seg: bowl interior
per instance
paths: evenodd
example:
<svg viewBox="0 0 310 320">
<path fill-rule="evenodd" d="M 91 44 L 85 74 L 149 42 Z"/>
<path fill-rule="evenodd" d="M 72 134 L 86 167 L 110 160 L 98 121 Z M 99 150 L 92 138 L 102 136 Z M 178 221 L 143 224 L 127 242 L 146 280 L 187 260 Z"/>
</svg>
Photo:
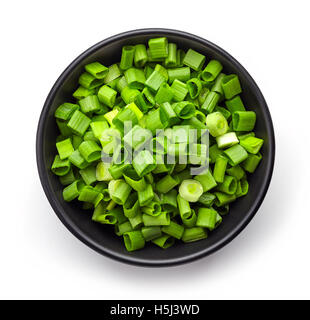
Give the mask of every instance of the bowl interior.
<svg viewBox="0 0 310 320">
<path fill-rule="evenodd" d="M 74 61 L 65 71 L 57 81 L 50 94 L 43 109 L 38 130 L 37 151 L 38 165 L 42 184 L 52 206 L 59 217 L 71 231 L 83 241 L 97 251 L 126 262 L 147 265 L 166 265 L 179 263 L 192 260 L 212 252 L 227 243 L 245 227 L 257 210 L 268 188 L 273 166 L 274 148 L 274 142 L 272 124 L 267 106 L 258 88 L 253 80 L 242 66 L 223 50 L 203 39 L 192 35 L 176 31 L 175 30 L 141 30 L 130 32 L 113 37 L 101 42 L 88 50 Z M 177 242 L 171 249 L 163 250 L 153 245 L 147 245 L 145 249 L 130 253 L 126 251 L 121 237 L 117 237 L 114 233 L 113 227 L 91 222 L 91 212 L 82 210 L 79 202 L 66 203 L 62 198 L 62 186 L 59 182 L 57 177 L 51 173 L 50 168 L 56 152 L 55 141 L 58 131 L 53 114 L 55 110 L 61 103 L 73 101 L 72 96 L 73 91 L 77 88 L 78 78 L 82 71 L 84 65 L 93 61 L 101 61 L 105 66 L 120 61 L 121 46 L 128 44 L 147 43 L 148 38 L 166 35 L 168 40 L 177 44 L 179 48 L 187 49 L 191 48 L 205 55 L 207 60 L 214 59 L 220 60 L 224 67 L 223 72 L 238 74 L 243 90 L 241 96 L 248 110 L 254 110 L 257 115 L 257 122 L 255 130 L 258 136 L 266 140 L 262 149 L 263 159 L 255 173 L 248 177 L 250 188 L 247 196 L 239 199 L 231 205 L 230 213 L 224 217 L 223 222 L 219 228 L 209 234 L 208 239 L 188 244 Z"/>
</svg>

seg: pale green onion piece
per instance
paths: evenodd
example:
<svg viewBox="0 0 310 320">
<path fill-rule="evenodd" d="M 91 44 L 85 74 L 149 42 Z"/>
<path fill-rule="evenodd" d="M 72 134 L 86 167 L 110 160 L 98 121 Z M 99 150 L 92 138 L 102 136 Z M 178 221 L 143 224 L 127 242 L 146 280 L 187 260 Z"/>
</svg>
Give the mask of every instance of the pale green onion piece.
<svg viewBox="0 0 310 320">
<path fill-rule="evenodd" d="M 181 197 L 190 202 L 197 202 L 202 194 L 203 194 L 203 188 L 199 181 L 191 179 L 183 180 L 179 188 L 179 193 L 181 196 Z"/>
<path fill-rule="evenodd" d="M 100 162 L 97 164 L 96 171 L 96 179 L 99 181 L 109 181 L 113 180 L 113 178 L 110 173 L 109 169 L 111 166 L 111 164 L 110 163 Z"/>
</svg>

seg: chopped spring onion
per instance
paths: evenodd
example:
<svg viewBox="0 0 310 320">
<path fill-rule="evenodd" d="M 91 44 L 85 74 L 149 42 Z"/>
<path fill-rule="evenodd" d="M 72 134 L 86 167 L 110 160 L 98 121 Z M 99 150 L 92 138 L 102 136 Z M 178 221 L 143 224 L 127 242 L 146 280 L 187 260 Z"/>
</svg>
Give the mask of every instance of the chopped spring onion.
<svg viewBox="0 0 310 320">
<path fill-rule="evenodd" d="M 239 143 L 239 141 L 235 132 L 229 132 L 217 137 L 216 136 L 216 140 L 217 144 L 220 149 L 224 149 L 232 146 Z"/>
<path fill-rule="evenodd" d="M 202 80 L 209 82 L 211 82 L 215 80 L 221 71 L 223 67 L 221 63 L 219 61 L 215 60 L 211 60 L 207 65 L 205 69 L 202 71 L 201 76 Z"/>
<path fill-rule="evenodd" d="M 79 76 L 76 88 L 68 102 L 61 101 L 54 112 L 56 127 L 59 131 L 55 139 L 57 154 L 51 164 L 51 171 L 58 176 L 65 202 L 82 201 L 81 208 L 93 211 L 92 220 L 98 223 L 113 226 L 116 236 L 122 236 L 127 250 L 132 251 L 153 245 L 165 250 L 181 240 L 185 243 L 204 239 L 226 219 L 221 217 L 227 214 L 231 203 L 249 193 L 248 175 L 253 174 L 263 158 L 261 152 L 265 140 L 255 135 L 256 114 L 245 107 L 241 84 L 237 74 L 229 74 L 221 61 L 215 60 L 190 48 L 180 49 L 176 43 L 169 43 L 168 38 L 161 36 L 138 43 L 127 43 L 113 56 L 121 59 L 108 67 L 103 57 L 99 57 L 99 61 L 89 61 Z M 255 175 L 251 181 L 255 183 Z"/>
<path fill-rule="evenodd" d="M 133 46 L 123 46 L 122 50 L 122 54 L 121 58 L 120 67 L 122 70 L 126 70 L 132 67 L 135 53 L 135 47 Z"/>
<path fill-rule="evenodd" d="M 98 62 L 94 62 L 89 64 L 88 63 L 85 67 L 85 70 L 97 79 L 101 79 L 105 78 L 105 77 L 108 73 L 108 71 L 109 69 L 100 63 Z"/>
<path fill-rule="evenodd" d="M 97 164 L 96 171 L 96 180 L 99 181 L 109 181 L 113 180 L 113 178 L 110 173 L 109 169 L 111 166 L 111 164 L 110 163 L 100 162 Z"/>
<path fill-rule="evenodd" d="M 179 188 L 179 193 L 181 197 L 190 202 L 197 202 L 202 194 L 203 194 L 203 188 L 199 181 L 191 179 L 187 179 L 189 180 L 183 180 Z"/>
<path fill-rule="evenodd" d="M 214 137 L 222 136 L 224 134 L 228 131 L 228 125 L 227 121 L 223 115 L 219 112 L 215 112 L 207 115 L 206 122 L 207 127 L 211 135 Z"/>
</svg>

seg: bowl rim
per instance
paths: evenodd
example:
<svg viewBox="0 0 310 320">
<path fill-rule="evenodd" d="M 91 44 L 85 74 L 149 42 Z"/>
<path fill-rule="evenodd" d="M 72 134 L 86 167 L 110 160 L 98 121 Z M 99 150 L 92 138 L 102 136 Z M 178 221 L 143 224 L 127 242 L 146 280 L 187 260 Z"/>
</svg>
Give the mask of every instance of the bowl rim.
<svg viewBox="0 0 310 320">
<path fill-rule="evenodd" d="M 98 252 L 106 256 L 124 263 L 141 266 L 154 267 L 164 267 L 177 265 L 191 262 L 204 257 L 220 249 L 234 239 L 247 225 L 252 219 L 258 210 L 266 194 L 269 187 L 273 172 L 275 156 L 275 139 L 273 125 L 269 109 L 263 96 L 255 81 L 241 64 L 227 52 L 220 47 L 205 39 L 190 33 L 173 29 L 159 28 L 144 28 L 123 32 L 110 37 L 97 43 L 86 50 L 69 64 L 56 81 L 49 93 L 42 109 L 38 124 L 36 138 L 36 154 L 37 166 L 41 183 L 48 200 L 57 216 L 71 233 L 88 246 Z M 112 43 L 118 40 L 122 40 L 132 36 L 147 35 L 153 34 L 163 34 L 167 35 L 178 36 L 189 39 L 209 47 L 232 62 L 238 69 L 242 71 L 247 81 L 252 83 L 254 91 L 259 103 L 262 107 L 262 111 L 266 117 L 267 134 L 269 141 L 270 154 L 267 165 L 267 171 L 261 188 L 250 209 L 241 222 L 226 235 L 213 245 L 195 253 L 177 258 L 171 259 L 150 260 L 132 256 L 127 256 L 109 249 L 99 244 L 84 233 L 68 218 L 65 211 L 55 196 L 48 182 L 48 173 L 45 167 L 43 159 L 43 129 L 48 115 L 48 111 L 56 93 L 60 88 L 65 80 L 81 61 L 102 47 Z"/>
</svg>

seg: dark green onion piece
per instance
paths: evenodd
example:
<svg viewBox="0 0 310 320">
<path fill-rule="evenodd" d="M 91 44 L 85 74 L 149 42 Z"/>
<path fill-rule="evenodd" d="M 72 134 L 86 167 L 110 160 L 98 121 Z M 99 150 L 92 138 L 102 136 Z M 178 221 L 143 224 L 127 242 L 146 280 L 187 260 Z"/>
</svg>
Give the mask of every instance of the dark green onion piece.
<svg viewBox="0 0 310 320">
<path fill-rule="evenodd" d="M 177 79 L 175 79 L 172 84 L 171 87 L 172 90 L 174 95 L 174 100 L 178 102 L 180 102 L 184 100 L 188 92 L 188 89 L 186 84 Z"/>
<path fill-rule="evenodd" d="M 161 197 L 160 202 L 164 210 L 168 212 L 175 211 L 173 210 L 177 209 L 177 191 L 174 189 L 172 189 L 172 190 L 166 193 L 161 195 Z"/>
<path fill-rule="evenodd" d="M 246 149 L 246 151 L 252 154 L 257 154 L 262 146 L 265 140 L 254 137 L 248 137 L 244 139 L 241 139 L 240 141 L 240 145 Z"/>
<path fill-rule="evenodd" d="M 232 114 L 233 129 L 236 131 L 252 131 L 254 128 L 256 121 L 256 113 L 252 111 L 237 111 Z"/>
<path fill-rule="evenodd" d="M 154 226 L 150 227 L 142 227 L 141 230 L 143 236 L 145 240 L 146 241 L 150 241 L 155 239 L 161 237 L 162 234 L 161 229 L 159 226 Z"/>
<path fill-rule="evenodd" d="M 142 147 L 148 140 L 152 139 L 152 135 L 151 135 L 150 131 L 142 128 L 138 125 L 136 125 L 125 135 L 123 139 L 125 143 L 133 149 L 138 149 Z"/>
<path fill-rule="evenodd" d="M 83 72 L 79 78 L 79 84 L 83 87 L 87 89 L 91 90 L 97 87 L 98 87 L 103 84 L 104 80 L 102 79 L 96 79 L 94 76 L 87 72 Z"/>
<path fill-rule="evenodd" d="M 158 246 L 163 249 L 167 249 L 174 245 L 175 241 L 173 237 L 171 237 L 168 235 L 164 235 L 160 237 L 153 240 L 151 241 Z"/>
<path fill-rule="evenodd" d="M 211 113 L 214 109 L 219 101 L 220 97 L 220 95 L 216 92 L 209 92 L 204 102 L 201 107 L 202 110 L 206 113 Z"/>
<path fill-rule="evenodd" d="M 217 211 L 212 208 L 199 208 L 198 213 L 196 225 L 199 227 L 208 228 L 210 231 L 214 229 L 216 224 L 217 216 L 218 215 Z"/>
<path fill-rule="evenodd" d="M 76 179 L 76 178 L 72 169 L 73 168 L 71 168 L 68 173 L 63 176 L 59 176 L 59 180 L 61 184 L 65 186 L 70 184 L 74 182 Z"/>
<path fill-rule="evenodd" d="M 216 182 L 221 183 L 224 181 L 225 172 L 227 167 L 228 160 L 227 158 L 222 156 L 223 155 L 219 155 L 216 159 L 214 168 L 213 173 L 214 178 Z"/>
<path fill-rule="evenodd" d="M 192 210 L 191 210 L 189 202 L 183 198 L 179 195 L 177 197 L 177 202 L 180 215 L 183 221 L 183 219 L 185 219 L 190 218 L 192 214 Z"/>
<path fill-rule="evenodd" d="M 140 178 L 137 174 L 136 171 L 129 167 L 123 171 L 123 175 L 126 182 L 136 191 L 144 191 L 147 186 L 147 184 L 144 177 Z"/>
<path fill-rule="evenodd" d="M 165 81 L 168 81 L 168 73 L 167 69 L 160 64 L 156 64 L 155 68 L 154 70 L 159 72 L 165 79 Z"/>
<path fill-rule="evenodd" d="M 155 91 L 157 91 L 162 84 L 163 83 L 167 80 L 165 78 L 159 71 L 155 70 L 154 70 L 150 76 L 146 79 L 145 86 L 146 86 L 152 90 Z"/>
<path fill-rule="evenodd" d="M 215 192 L 214 194 L 216 197 L 215 204 L 218 206 L 223 206 L 232 202 L 235 201 L 236 197 L 235 194 L 228 194 L 220 192 Z"/>
<path fill-rule="evenodd" d="M 92 217 L 92 220 L 100 223 L 107 224 L 115 224 L 117 221 L 115 217 L 111 215 L 112 216 L 106 216 L 107 211 L 106 208 L 107 207 L 105 203 L 101 202 L 95 207 Z M 86 202 L 85 202 L 82 204 L 90 204 Z"/>
<path fill-rule="evenodd" d="M 154 68 L 147 64 L 144 69 L 145 77 L 147 78 L 153 73 L 154 69 Z"/>
<path fill-rule="evenodd" d="M 101 106 L 97 96 L 95 95 L 90 95 L 85 98 L 80 100 L 79 103 L 81 107 L 81 111 L 84 113 L 95 112 L 100 110 L 101 108 Z"/>
<path fill-rule="evenodd" d="M 156 164 L 153 157 L 149 151 L 148 150 L 145 150 L 141 151 L 134 157 L 133 162 L 133 166 L 139 176 L 142 177 L 150 172 L 155 169 L 156 165 Z"/>
<path fill-rule="evenodd" d="M 182 238 L 182 241 L 186 243 L 188 242 L 192 242 L 204 239 L 206 239 L 208 235 L 207 236 L 207 232 L 204 228 L 200 227 L 194 227 L 190 228 L 185 228 Z"/>
<path fill-rule="evenodd" d="M 79 109 L 79 106 L 76 104 L 68 103 L 64 103 L 58 107 L 53 115 L 57 118 L 65 121 L 69 120 L 74 112 Z"/>
<path fill-rule="evenodd" d="M 120 179 L 118 180 L 113 180 L 109 182 L 109 192 L 112 200 L 116 203 L 123 206 L 129 196 L 132 189 L 124 180 Z"/>
<path fill-rule="evenodd" d="M 160 105 L 160 110 L 161 108 L 162 113 L 167 120 L 168 118 L 168 122 L 169 126 L 171 126 L 179 122 L 179 120 L 174 110 L 169 102 L 164 102 L 164 103 Z"/>
<path fill-rule="evenodd" d="M 77 90 L 73 93 L 73 97 L 77 99 L 78 100 L 82 99 L 94 93 L 94 89 L 88 89 L 81 86 L 79 86 Z"/>
<path fill-rule="evenodd" d="M 210 92 L 210 91 L 207 87 L 203 87 L 200 92 L 199 96 L 198 97 L 198 102 L 200 106 L 202 106 L 206 100 L 207 97 Z"/>
<path fill-rule="evenodd" d="M 180 67 L 182 68 L 168 69 L 168 73 L 169 83 L 171 83 L 176 79 L 183 82 L 187 82 L 190 78 L 190 68 L 188 67 Z"/>
<path fill-rule="evenodd" d="M 133 102 L 140 93 L 140 91 L 136 89 L 132 88 L 131 88 L 128 86 L 127 86 L 122 89 L 121 94 L 122 99 L 124 100 L 126 104 Z"/>
<path fill-rule="evenodd" d="M 205 56 L 197 52 L 192 49 L 189 49 L 186 54 L 183 60 L 183 64 L 186 65 L 196 71 L 197 71 L 201 70 L 206 58 Z"/>
<path fill-rule="evenodd" d="M 104 79 L 104 83 L 107 84 L 121 76 L 121 72 L 117 64 L 114 64 L 109 67 L 108 73 Z"/>
<path fill-rule="evenodd" d="M 138 191 L 138 197 L 139 203 L 141 207 L 147 205 L 153 200 L 154 196 L 153 188 L 151 184 L 147 184 L 146 188 L 141 191 Z"/>
<path fill-rule="evenodd" d="M 215 92 L 219 94 L 221 96 L 222 96 L 224 92 L 223 91 L 222 85 L 223 79 L 224 79 L 226 75 L 224 73 L 220 73 L 216 79 L 213 86 L 211 88 L 211 92 Z"/>
<path fill-rule="evenodd" d="M 79 171 L 79 172 L 82 177 L 84 181 L 87 185 L 90 185 L 97 181 L 96 174 L 96 168 L 94 166 L 90 166 L 86 168 Z"/>
<path fill-rule="evenodd" d="M 244 196 L 248 193 L 249 187 L 248 181 L 245 179 L 240 179 L 242 180 L 238 181 L 236 193 L 236 197 L 238 197 L 236 198 Z"/>
<path fill-rule="evenodd" d="M 217 144 L 212 145 L 209 149 L 209 154 L 210 162 L 211 164 L 215 163 L 216 159 L 218 155 L 222 155 L 224 154 L 223 151 L 218 148 Z"/>
<path fill-rule="evenodd" d="M 236 178 L 237 180 L 241 180 L 245 175 L 245 172 L 240 165 L 236 165 L 236 166 L 230 168 L 226 170 L 227 174 L 232 176 Z"/>
<path fill-rule="evenodd" d="M 178 180 L 176 180 L 170 175 L 165 175 L 163 178 L 156 183 L 156 190 L 161 193 L 167 193 L 171 190 L 176 186 L 179 184 Z"/>
<path fill-rule="evenodd" d="M 232 177 L 233 176 L 226 175 L 222 183 L 218 184 L 217 189 L 219 191 L 223 192 L 227 194 L 235 194 L 235 193 L 237 189 L 237 182 L 236 178 Z"/>
<path fill-rule="evenodd" d="M 123 70 L 126 70 L 133 66 L 133 62 L 135 51 L 135 47 L 133 46 L 127 45 L 129 46 L 123 46 L 122 48 L 122 52 L 120 64 L 120 68 Z"/>
<path fill-rule="evenodd" d="M 138 230 L 136 231 L 125 232 L 123 235 L 125 246 L 128 252 L 129 251 L 133 251 L 141 249 L 145 246 L 145 241 L 141 232 L 141 231 Z"/>
<path fill-rule="evenodd" d="M 126 201 L 123 206 L 124 214 L 127 218 L 131 218 L 135 217 L 139 212 L 140 214 L 140 206 L 138 201 L 138 197 L 137 193 L 131 193 L 128 197 Z"/>
<path fill-rule="evenodd" d="M 98 97 L 100 101 L 111 108 L 114 106 L 115 101 L 117 93 L 118 92 L 106 85 L 105 85 L 101 87 L 98 92 Z"/>
<path fill-rule="evenodd" d="M 224 94 L 226 99 L 231 99 L 242 92 L 239 80 L 237 75 L 233 74 L 232 74 L 224 77 L 222 81 L 222 86 Z"/>
<path fill-rule="evenodd" d="M 85 66 L 85 70 L 97 79 L 101 79 L 105 78 L 105 77 L 108 73 L 108 68 L 101 64 L 102 63 L 97 62 L 93 62 L 93 63 L 88 64 Z"/>
<path fill-rule="evenodd" d="M 122 177 L 123 173 L 126 169 L 130 167 L 130 164 L 128 163 L 123 163 L 119 164 L 113 164 L 109 169 L 109 171 L 113 179 L 118 179 Z"/>
<path fill-rule="evenodd" d="M 259 152 L 258 154 L 249 154 L 247 159 L 242 163 L 242 167 L 247 171 L 251 173 L 253 173 L 256 169 L 260 162 L 262 158 L 262 156 Z"/>
<path fill-rule="evenodd" d="M 116 115 L 112 121 L 115 126 L 120 132 L 124 132 L 124 126 L 126 121 L 131 121 L 131 125 L 134 126 L 138 124 L 138 119 L 134 111 L 133 111 L 129 108 L 125 108 Z"/>
<path fill-rule="evenodd" d="M 124 233 L 133 231 L 132 227 L 129 221 L 127 221 L 120 224 L 115 224 L 115 234 L 119 236 L 122 236 Z"/>
<path fill-rule="evenodd" d="M 69 160 L 73 165 L 80 169 L 82 169 L 86 168 L 89 164 L 84 158 L 81 154 L 77 148 L 71 155 L 70 154 Z"/>
<path fill-rule="evenodd" d="M 161 210 L 161 206 L 159 202 L 153 200 L 153 201 L 142 207 L 141 210 L 142 213 L 145 213 L 151 216 L 157 216 L 162 212 Z"/>
<path fill-rule="evenodd" d="M 166 67 L 175 67 L 177 64 L 177 45 L 174 43 L 169 43 L 168 46 L 168 55 L 164 62 Z"/>
<path fill-rule="evenodd" d="M 109 128 L 108 122 L 104 120 L 102 121 L 96 121 L 91 123 L 90 126 L 95 137 L 100 140 L 105 130 Z"/>
<path fill-rule="evenodd" d="M 227 121 L 230 118 L 231 114 L 227 109 L 219 106 L 217 106 L 214 110 L 215 112 L 219 112 L 223 114 L 223 115 L 226 119 Z"/>
<path fill-rule="evenodd" d="M 193 78 L 187 81 L 187 86 L 190 96 L 192 99 L 196 99 L 199 95 L 201 91 L 202 87 L 201 81 L 200 80 L 196 78 Z"/>
<path fill-rule="evenodd" d="M 182 101 L 172 105 L 173 108 L 178 117 L 182 119 L 190 119 L 193 117 L 194 117 L 196 109 L 195 110 L 195 106 L 193 103 L 186 101 Z"/>
<path fill-rule="evenodd" d="M 93 141 L 85 141 L 81 143 L 78 149 L 84 159 L 88 162 L 92 162 L 100 159 L 101 157 L 101 148 Z"/>
<path fill-rule="evenodd" d="M 146 81 L 145 76 L 143 70 L 135 68 L 130 68 L 124 72 L 125 77 L 126 81 L 127 82 L 129 87 L 135 89 L 143 89 L 145 81 Z"/>
<path fill-rule="evenodd" d="M 142 219 L 145 227 L 153 226 L 166 226 L 170 224 L 170 215 L 166 212 L 161 212 L 159 215 L 155 216 L 151 216 L 147 214 L 142 214 Z"/>
<path fill-rule="evenodd" d="M 203 189 L 203 192 L 206 192 L 217 186 L 217 184 L 210 170 L 210 168 L 201 174 L 194 177 L 194 179 L 198 181 L 202 185 Z"/>
<path fill-rule="evenodd" d="M 59 176 L 63 176 L 67 174 L 69 172 L 71 165 L 70 167 L 70 163 L 68 159 L 62 160 L 60 159 L 59 155 L 56 155 L 53 162 L 51 169 L 51 171 L 55 174 Z"/>
<path fill-rule="evenodd" d="M 59 154 L 61 160 L 63 160 L 69 157 L 74 151 L 74 149 L 72 145 L 71 140 L 69 137 L 68 139 L 66 139 L 56 143 L 56 147 Z"/>
<path fill-rule="evenodd" d="M 167 102 L 171 102 L 174 96 L 174 92 L 173 91 L 167 83 L 163 83 L 160 87 L 155 96 L 155 99 L 156 103 L 161 104 Z"/>
<path fill-rule="evenodd" d="M 223 67 L 221 63 L 219 61 L 215 60 L 210 60 L 205 69 L 202 71 L 201 76 L 202 80 L 210 82 L 215 80 L 220 73 Z"/>
<path fill-rule="evenodd" d="M 238 144 L 235 145 L 225 150 L 224 153 L 228 158 L 229 159 L 229 163 L 232 167 L 233 166 L 237 165 L 245 160 L 248 156 L 248 154 L 244 148 Z"/>
<path fill-rule="evenodd" d="M 147 63 L 148 57 L 146 47 L 144 44 L 139 44 L 135 46 L 134 61 L 135 66 L 138 68 L 142 68 Z"/>
<path fill-rule="evenodd" d="M 167 58 L 168 56 L 168 42 L 166 37 L 160 37 L 162 38 L 158 38 L 150 39 L 148 42 L 150 53 L 151 58 L 154 59 L 158 59 Z"/>
<path fill-rule="evenodd" d="M 182 237 L 184 230 L 184 226 L 178 224 L 173 221 L 171 221 L 169 226 L 165 226 L 161 228 L 162 231 L 170 236 L 174 237 L 175 238 L 180 240 Z"/>
<path fill-rule="evenodd" d="M 225 103 L 227 108 L 230 112 L 232 114 L 237 111 L 245 111 L 245 108 L 243 103 L 239 95 L 231 99 L 226 101 Z"/>
<path fill-rule="evenodd" d="M 97 138 L 96 138 L 91 130 L 87 131 L 86 132 L 83 137 L 85 141 L 90 141 L 90 140 L 95 142 L 99 142 Z"/>
<path fill-rule="evenodd" d="M 140 211 L 136 214 L 136 215 L 130 218 L 128 218 L 133 229 L 135 230 L 140 229 L 143 225 L 142 215 Z"/>
<path fill-rule="evenodd" d="M 96 207 L 98 206 L 103 197 L 103 196 L 100 192 L 96 191 L 93 187 L 89 186 L 84 186 L 86 187 L 83 187 L 79 194 L 78 200 L 91 203 Z"/>
<path fill-rule="evenodd" d="M 124 76 L 117 78 L 116 86 L 116 90 L 120 93 L 121 93 L 123 89 L 127 86 L 128 86 L 128 84 L 126 80 L 125 76 Z"/>
<path fill-rule="evenodd" d="M 169 121 L 166 115 L 161 108 L 157 108 L 159 109 L 152 110 L 148 113 L 145 120 L 146 124 L 146 128 L 151 131 L 154 136 L 157 130 L 166 128 L 168 124 L 168 120 Z"/>
<path fill-rule="evenodd" d="M 213 204 L 216 197 L 212 194 L 207 192 L 205 193 L 203 193 L 199 199 L 198 202 L 203 205 L 207 207 L 211 207 Z"/>
<path fill-rule="evenodd" d="M 107 224 L 116 225 L 117 223 L 117 221 L 115 217 L 109 212 L 104 214 L 103 214 L 98 217 L 95 221 L 103 224 Z"/>
<path fill-rule="evenodd" d="M 236 133 L 238 137 L 238 138 L 240 141 L 249 137 L 255 137 L 255 133 L 253 132 L 246 133 L 242 132 L 238 132 Z"/>
<path fill-rule="evenodd" d="M 88 117 L 78 110 L 76 110 L 73 114 L 69 121 L 67 125 L 73 132 L 82 137 L 88 128 L 91 122 L 91 118 L 90 120 Z"/>
<path fill-rule="evenodd" d="M 63 190 L 63 197 L 65 201 L 69 202 L 73 200 L 78 197 L 82 189 L 85 185 L 81 180 L 76 180 L 68 186 Z"/>
<path fill-rule="evenodd" d="M 61 141 L 72 135 L 72 131 L 71 130 L 67 125 L 68 122 L 62 120 L 56 119 L 56 123 L 59 129 L 61 135 L 57 136 L 56 141 L 57 142 Z"/>
</svg>

